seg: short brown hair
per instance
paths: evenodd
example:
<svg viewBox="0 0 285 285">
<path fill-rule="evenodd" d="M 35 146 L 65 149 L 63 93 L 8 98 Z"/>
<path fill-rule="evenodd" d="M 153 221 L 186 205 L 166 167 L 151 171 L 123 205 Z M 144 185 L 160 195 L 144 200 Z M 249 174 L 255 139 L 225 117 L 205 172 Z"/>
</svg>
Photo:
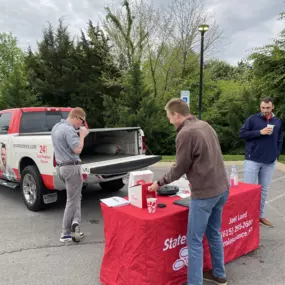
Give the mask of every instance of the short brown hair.
<svg viewBox="0 0 285 285">
<path fill-rule="evenodd" d="M 70 111 L 69 116 L 69 117 L 73 118 L 76 117 L 84 118 L 86 115 L 85 111 L 81 108 L 79 107 L 75 107 L 77 108 L 74 108 Z"/>
<path fill-rule="evenodd" d="M 167 104 L 166 103 L 165 110 L 170 112 L 172 114 L 176 112 L 177 113 L 183 116 L 188 116 L 190 113 L 188 104 L 183 100 L 179 98 L 173 98 Z"/>
<path fill-rule="evenodd" d="M 273 105 L 274 104 L 273 99 L 270 97 L 266 97 L 262 99 L 261 99 L 260 103 L 264 102 L 265 103 L 270 103 L 270 101 Z"/>
</svg>

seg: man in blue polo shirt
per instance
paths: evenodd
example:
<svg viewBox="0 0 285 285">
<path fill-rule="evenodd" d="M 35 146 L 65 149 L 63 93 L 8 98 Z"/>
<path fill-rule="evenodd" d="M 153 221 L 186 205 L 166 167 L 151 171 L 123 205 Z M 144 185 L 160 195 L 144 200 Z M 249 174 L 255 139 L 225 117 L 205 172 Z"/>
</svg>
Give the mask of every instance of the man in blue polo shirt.
<svg viewBox="0 0 285 285">
<path fill-rule="evenodd" d="M 262 190 L 260 210 L 260 223 L 265 226 L 269 227 L 273 227 L 273 223 L 264 217 L 264 208 L 269 185 L 271 183 L 276 164 L 277 159 L 281 153 L 283 141 L 282 124 L 281 120 L 276 117 L 273 113 L 274 107 L 272 98 L 267 97 L 262 100 L 260 104 L 260 108 L 261 112 L 255 115 L 251 115 L 245 122 L 240 131 L 240 137 L 245 140 L 245 144 L 246 148 L 245 153 L 244 176 L 244 182 L 252 184 L 258 183 L 262 186 Z"/>
</svg>

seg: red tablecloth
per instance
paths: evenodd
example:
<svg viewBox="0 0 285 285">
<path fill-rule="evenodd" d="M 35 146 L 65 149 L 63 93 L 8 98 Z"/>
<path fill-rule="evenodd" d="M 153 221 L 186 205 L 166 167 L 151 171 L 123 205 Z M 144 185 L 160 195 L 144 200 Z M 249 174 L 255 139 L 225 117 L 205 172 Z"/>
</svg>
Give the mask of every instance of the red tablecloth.
<svg viewBox="0 0 285 285">
<path fill-rule="evenodd" d="M 101 267 L 100 278 L 103 285 L 181 285 L 187 281 L 187 266 L 184 261 L 188 254 L 186 240 L 188 213 L 188 208 L 172 204 L 179 197 L 158 197 L 158 202 L 167 204 L 167 208 L 158 208 L 156 213 L 150 215 L 146 209 L 141 209 L 130 205 L 117 208 L 111 208 L 101 203 L 101 207 L 104 221 L 105 249 Z M 227 263 L 259 247 L 259 220 L 261 189 L 260 185 L 252 185 L 240 183 L 238 187 L 231 189 L 228 201 L 224 208 L 223 215 L 222 232 L 225 254 L 225 262 Z M 204 237 L 204 270 L 211 268 L 210 254 L 206 239 Z"/>
</svg>

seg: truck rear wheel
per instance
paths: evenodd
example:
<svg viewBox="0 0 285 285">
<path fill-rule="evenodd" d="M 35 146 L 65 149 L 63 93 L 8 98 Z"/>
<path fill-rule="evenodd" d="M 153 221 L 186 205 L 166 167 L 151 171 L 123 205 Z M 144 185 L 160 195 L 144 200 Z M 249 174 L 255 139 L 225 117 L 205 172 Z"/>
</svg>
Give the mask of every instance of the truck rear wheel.
<svg viewBox="0 0 285 285">
<path fill-rule="evenodd" d="M 99 183 L 100 187 L 105 191 L 112 192 L 116 192 L 122 189 L 125 185 L 123 182 L 123 179 L 116 179 L 118 180 L 109 181 L 101 183 Z"/>
<path fill-rule="evenodd" d="M 21 180 L 20 187 L 24 202 L 27 208 L 32 211 L 38 211 L 44 208 L 43 195 L 45 191 L 45 186 L 43 182 L 40 174 L 36 166 L 32 165 L 28 165 L 30 166 L 25 167 L 21 175 Z"/>
</svg>

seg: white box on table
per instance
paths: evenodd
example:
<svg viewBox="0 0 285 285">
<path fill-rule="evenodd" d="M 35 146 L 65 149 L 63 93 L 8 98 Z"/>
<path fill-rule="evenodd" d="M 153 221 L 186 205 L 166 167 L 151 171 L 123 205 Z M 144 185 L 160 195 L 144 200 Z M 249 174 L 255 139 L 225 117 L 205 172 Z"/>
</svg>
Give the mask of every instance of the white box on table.
<svg viewBox="0 0 285 285">
<path fill-rule="evenodd" d="M 145 183 L 152 182 L 153 180 L 153 175 L 154 175 L 152 171 L 150 170 L 143 170 L 139 171 L 134 171 L 130 172 L 129 178 L 129 182 L 128 187 L 131 187 L 137 185 L 137 183 L 139 180 L 143 180 Z"/>
<path fill-rule="evenodd" d="M 136 171 L 130 172 L 128 190 L 128 198 L 130 202 L 131 205 L 141 208 L 145 208 L 146 206 L 146 200 L 147 196 L 153 197 L 154 193 L 148 192 L 148 187 L 152 184 L 153 178 L 153 172 L 149 170 L 144 170 L 140 171 Z M 141 181 L 141 185 L 137 183 Z"/>
</svg>

